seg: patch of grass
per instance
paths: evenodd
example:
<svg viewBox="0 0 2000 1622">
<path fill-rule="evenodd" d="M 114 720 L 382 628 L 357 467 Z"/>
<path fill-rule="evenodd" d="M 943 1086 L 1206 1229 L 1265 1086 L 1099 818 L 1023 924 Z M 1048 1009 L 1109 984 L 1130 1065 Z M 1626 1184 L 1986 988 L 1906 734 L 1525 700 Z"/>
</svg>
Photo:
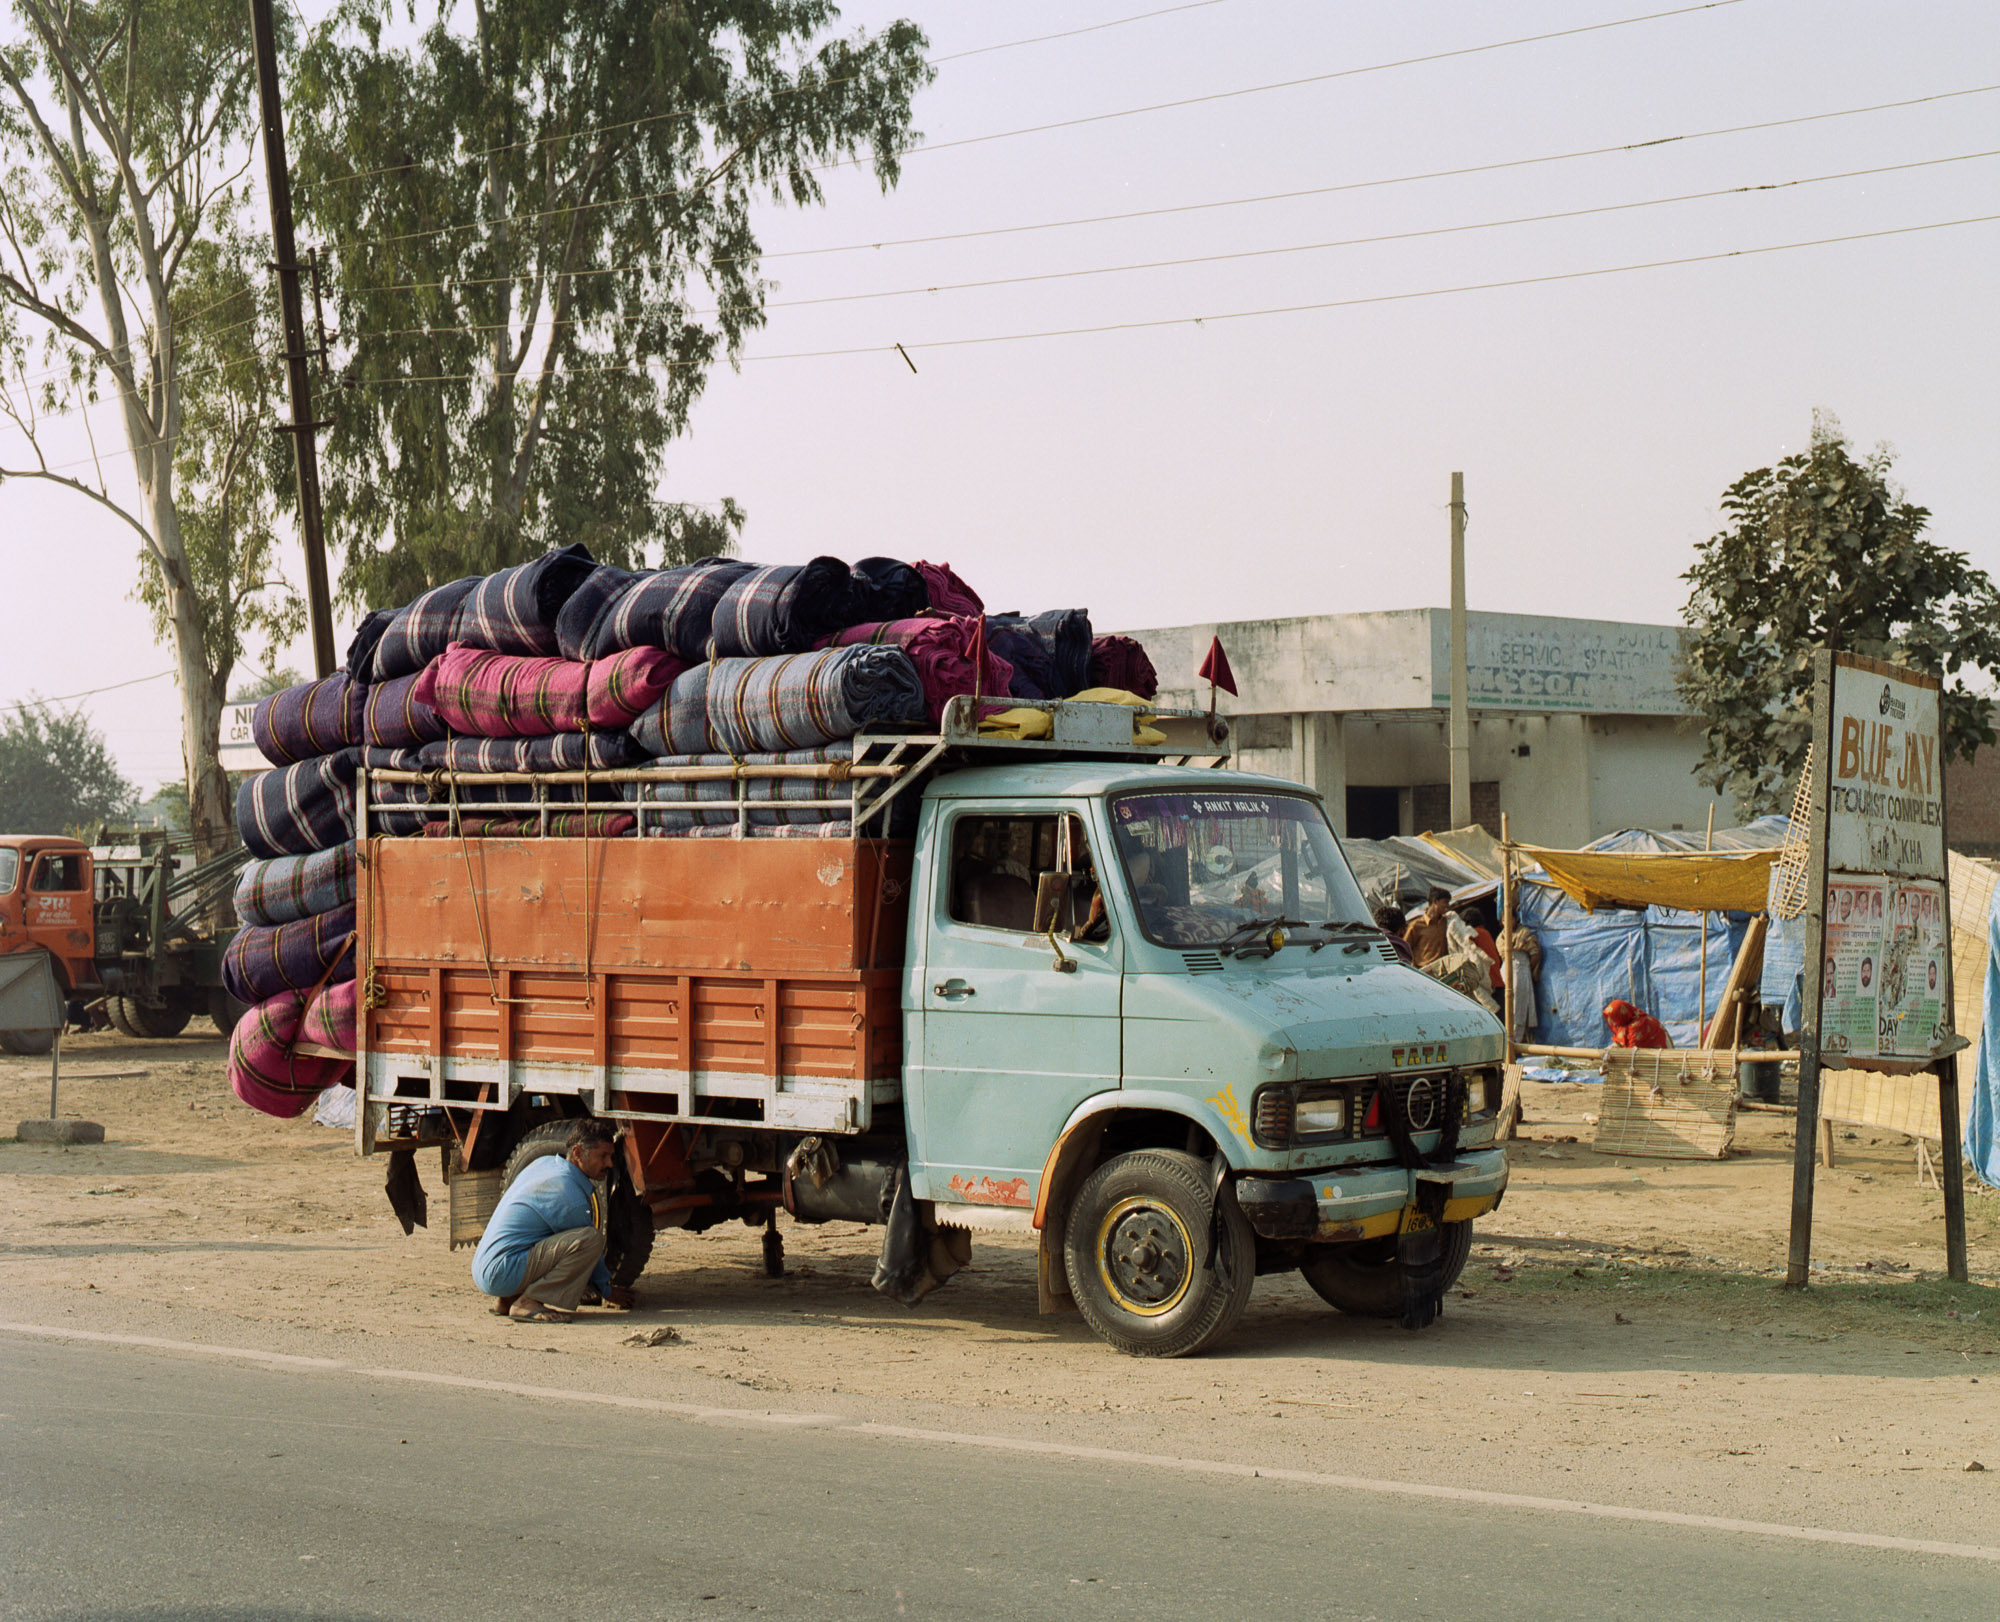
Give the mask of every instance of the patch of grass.
<svg viewBox="0 0 2000 1622">
<path fill-rule="evenodd" d="M 1569 1266 L 1530 1263 L 1516 1266 L 1512 1283 L 1481 1291 L 1498 1299 L 1519 1300 L 1536 1294 L 1550 1300 L 1602 1305 L 1607 1312 L 1632 1308 L 1659 1309 L 1723 1320 L 1734 1326 L 1816 1338 L 1860 1334 L 1918 1343 L 1929 1349 L 1989 1356 L 2000 1354 L 2000 1288 L 1930 1279 L 1816 1279 L 1806 1290 L 1785 1289 L 1781 1276 L 1615 1263 Z"/>
</svg>

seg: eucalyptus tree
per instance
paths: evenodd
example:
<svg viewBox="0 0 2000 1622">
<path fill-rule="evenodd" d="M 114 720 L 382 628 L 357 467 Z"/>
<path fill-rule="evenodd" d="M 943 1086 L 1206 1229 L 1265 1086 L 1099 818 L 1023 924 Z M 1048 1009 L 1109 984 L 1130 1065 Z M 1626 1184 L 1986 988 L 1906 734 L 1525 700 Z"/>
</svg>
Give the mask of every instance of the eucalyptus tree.
<svg viewBox="0 0 2000 1622">
<path fill-rule="evenodd" d="M 181 737 L 192 832 L 211 849 L 230 838 L 229 786 L 216 757 L 223 701 L 248 637 L 288 635 L 299 611 L 275 575 L 268 358 L 274 346 L 261 281 L 268 251 L 247 228 L 252 197 L 245 178 L 256 111 L 246 8 L 237 0 L 12 0 L 13 33 L 0 44 L 0 408 L 16 431 L 0 452 L 0 481 L 45 480 L 123 521 L 140 541 L 139 594 L 174 653 L 182 703 Z M 99 443 L 88 412 L 108 403 L 124 445 Z M 83 437 L 89 448 L 81 457 L 50 448 Z M 87 635 L 87 602 L 72 609 Z"/>
<path fill-rule="evenodd" d="M 349 0 L 304 44 L 294 89 L 299 215 L 327 258 L 338 358 L 325 484 L 329 532 L 343 548 L 342 594 L 363 605 L 398 601 L 437 581 L 506 565 L 560 542 L 584 541 L 606 562 L 714 551 L 727 544 L 742 515 L 658 503 L 665 457 L 717 362 L 735 359 L 765 314 L 753 204 L 768 198 L 803 207 L 823 203 L 822 174 L 839 163 L 867 162 L 886 191 L 911 140 L 911 97 L 932 77 L 914 24 L 840 36 L 829 0 L 494 0 L 441 6 L 413 44 L 393 44 L 394 0 Z"/>
</svg>

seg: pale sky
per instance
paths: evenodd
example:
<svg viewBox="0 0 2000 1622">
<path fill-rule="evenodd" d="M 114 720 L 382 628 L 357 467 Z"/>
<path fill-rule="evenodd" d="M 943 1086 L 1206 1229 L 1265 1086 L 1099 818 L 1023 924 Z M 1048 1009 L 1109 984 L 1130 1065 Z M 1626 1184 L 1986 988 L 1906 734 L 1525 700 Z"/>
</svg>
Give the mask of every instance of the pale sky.
<svg viewBox="0 0 2000 1622">
<path fill-rule="evenodd" d="M 762 211 L 772 309 L 738 373 L 719 371 L 668 465 L 662 496 L 745 505 L 745 554 L 764 562 L 877 553 L 951 561 L 997 609 L 1087 606 L 1099 628 L 1427 606 L 1446 601 L 1448 474 L 1466 473 L 1473 607 L 1666 623 L 1678 618 L 1693 546 L 1718 527 L 1717 497 L 1734 478 L 1803 445 L 1815 406 L 1835 413 L 1860 449 L 1887 441 L 1911 496 L 1934 511 L 1933 536 L 2000 574 L 1995 221 L 1662 268 L 1415 298 L 1407 295 L 2000 216 L 2000 156 L 2000 104 L 2000 92 L 1457 177 L 1341 188 L 2000 86 L 2000 8 L 1987 3 L 1749 0 L 1621 27 L 960 146 L 969 138 L 1296 80 L 1667 10 L 1664 0 L 1516 0 L 1507 6 L 1346 0 L 1215 0 L 1097 31 L 947 60 L 916 110 L 927 143 L 886 198 L 864 174 L 834 176 L 825 209 Z M 80 498 L 17 482 L 0 489 L 0 560 L 11 633 L 0 640 L 0 703 L 81 691 L 170 669 L 130 594 L 135 541 Z M 915 16 L 941 57 L 1161 10 L 1158 0 L 868 3 L 845 7 L 849 25 Z M 176 693 L 170 678 L 83 700 L 128 774 L 148 788 L 180 774 Z M 1727 190 L 1730 195 L 1365 245 L 1308 247 Z M 896 241 L 1166 209 L 1158 216 L 903 246 Z M 1099 268 L 1294 247 L 1304 251 L 1080 277 Z M 92 416 L 99 449 L 121 445 L 113 411 Z M 1320 194 L 1215 209 L 1186 206 L 1314 190 Z M 89 453 L 73 424 L 52 458 Z M 0 462 L 18 455 L 19 435 L 0 429 Z M 1236 312 L 1346 304 L 1238 320 Z"/>
</svg>

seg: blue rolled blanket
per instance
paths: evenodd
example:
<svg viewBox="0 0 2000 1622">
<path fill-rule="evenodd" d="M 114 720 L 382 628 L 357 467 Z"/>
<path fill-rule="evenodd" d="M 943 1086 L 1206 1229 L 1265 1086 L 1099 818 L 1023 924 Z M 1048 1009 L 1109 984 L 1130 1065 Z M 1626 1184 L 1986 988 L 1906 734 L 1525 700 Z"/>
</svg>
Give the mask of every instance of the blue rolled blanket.
<svg viewBox="0 0 2000 1622">
<path fill-rule="evenodd" d="M 585 546 L 574 544 L 525 563 L 487 575 L 477 583 L 460 608 L 452 639 L 479 648 L 510 655 L 553 656 L 558 652 L 556 626 L 562 610 L 597 566 Z"/>
<path fill-rule="evenodd" d="M 711 558 L 639 577 L 602 610 L 589 630 L 584 658 L 603 658 L 633 647 L 659 647 L 690 663 L 706 660 L 716 609 L 731 585 L 754 571 L 753 565 L 734 559 Z"/>
<path fill-rule="evenodd" d="M 253 855 L 265 858 L 306 854 L 354 839 L 354 781 L 363 751 L 350 747 L 247 778 L 238 791 L 236 814 L 238 833 Z"/>
<path fill-rule="evenodd" d="M 854 623 L 852 577 L 848 566 L 838 558 L 818 557 L 805 564 L 758 567 L 731 584 L 715 612 L 712 630 L 714 658 L 767 656 L 804 650 L 823 638 Z"/>
<path fill-rule="evenodd" d="M 650 755 L 686 755 L 721 752 L 737 754 L 814 749 L 872 727 L 917 727 L 927 719 L 923 690 L 916 668 L 900 649 L 884 645 L 859 644 L 775 657 L 722 659 L 684 672 L 663 700 L 632 723 L 632 738 Z"/>
<path fill-rule="evenodd" d="M 474 575 L 434 587 L 393 613 L 374 644 L 369 680 L 377 684 L 420 672 L 451 643 L 461 607 L 482 579 Z"/>
<path fill-rule="evenodd" d="M 328 912 L 355 900 L 356 846 L 351 840 L 308 855 L 278 857 L 249 861 L 240 875 L 233 900 L 238 921 L 245 926 L 273 926 Z"/>
</svg>

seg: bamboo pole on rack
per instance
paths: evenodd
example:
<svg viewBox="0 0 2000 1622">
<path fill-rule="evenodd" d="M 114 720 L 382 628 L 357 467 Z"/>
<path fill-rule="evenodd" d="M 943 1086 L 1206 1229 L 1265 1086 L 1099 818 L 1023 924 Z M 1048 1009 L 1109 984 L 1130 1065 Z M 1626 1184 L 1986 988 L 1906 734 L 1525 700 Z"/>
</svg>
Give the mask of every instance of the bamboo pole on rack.
<svg viewBox="0 0 2000 1622">
<path fill-rule="evenodd" d="M 1696 1028 L 1698 1045 L 1705 1045 L 1709 1035 L 1709 1017 L 1706 996 L 1706 975 L 1708 910 L 1703 909 L 1698 917 L 1700 935 L 1699 956 L 1699 984 Z M 1704 843 L 1704 854 L 1712 854 L 1714 806 L 1712 800 L 1707 811 L 1707 825 Z"/>
</svg>

